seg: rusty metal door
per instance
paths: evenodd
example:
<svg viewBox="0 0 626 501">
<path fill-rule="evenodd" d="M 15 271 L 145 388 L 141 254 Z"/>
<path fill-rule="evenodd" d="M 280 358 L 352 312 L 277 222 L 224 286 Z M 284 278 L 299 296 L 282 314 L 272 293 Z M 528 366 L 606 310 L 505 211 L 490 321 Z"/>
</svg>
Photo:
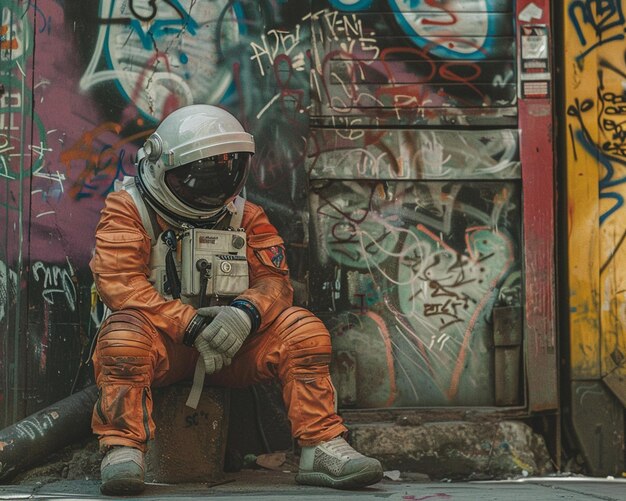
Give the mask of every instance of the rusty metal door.
<svg viewBox="0 0 626 501">
<path fill-rule="evenodd" d="M 311 302 L 330 327 L 335 351 L 333 374 L 343 408 L 378 408 L 422 406 L 524 406 L 537 410 L 556 408 L 556 363 L 554 318 L 553 185 L 549 8 L 548 2 L 472 1 L 313 2 L 311 25 L 312 66 L 310 135 L 307 162 L 312 249 Z"/>
</svg>

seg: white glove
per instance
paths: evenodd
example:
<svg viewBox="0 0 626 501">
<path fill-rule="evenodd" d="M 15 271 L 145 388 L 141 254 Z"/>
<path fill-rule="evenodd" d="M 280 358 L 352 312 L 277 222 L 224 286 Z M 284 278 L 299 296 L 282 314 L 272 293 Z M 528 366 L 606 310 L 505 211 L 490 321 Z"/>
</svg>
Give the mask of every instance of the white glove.
<svg viewBox="0 0 626 501">
<path fill-rule="evenodd" d="M 237 352 L 251 331 L 252 323 L 248 315 L 241 309 L 229 306 L 215 306 L 197 309 L 197 315 L 214 317 L 212 321 L 202 329 L 196 341 L 196 346 L 202 340 L 207 343 L 209 347 L 231 359 Z"/>
<path fill-rule="evenodd" d="M 230 365 L 232 359 L 221 353 L 220 353 L 210 347 L 207 341 L 199 335 L 194 344 L 204 361 L 205 369 L 206 374 L 212 374 L 218 372 L 225 366 Z"/>
</svg>

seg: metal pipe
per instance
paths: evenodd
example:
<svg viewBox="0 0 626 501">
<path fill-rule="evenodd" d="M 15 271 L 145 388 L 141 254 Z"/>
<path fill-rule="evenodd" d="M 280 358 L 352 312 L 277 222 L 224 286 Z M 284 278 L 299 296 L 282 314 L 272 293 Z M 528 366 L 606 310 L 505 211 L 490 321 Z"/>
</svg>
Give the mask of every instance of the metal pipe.
<svg viewBox="0 0 626 501">
<path fill-rule="evenodd" d="M 43 459 L 53 452 L 85 437 L 91 432 L 91 414 L 98 395 L 96 386 L 92 385 L 0 431 L 0 482 L 4 483 L 20 472 Z"/>
</svg>

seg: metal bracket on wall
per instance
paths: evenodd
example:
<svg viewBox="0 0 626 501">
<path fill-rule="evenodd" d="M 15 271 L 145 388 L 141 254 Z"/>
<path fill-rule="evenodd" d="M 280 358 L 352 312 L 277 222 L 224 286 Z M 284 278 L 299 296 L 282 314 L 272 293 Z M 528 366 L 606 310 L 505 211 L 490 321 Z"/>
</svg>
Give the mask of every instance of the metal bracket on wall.
<svg viewBox="0 0 626 501">
<path fill-rule="evenodd" d="M 619 370 L 625 368 L 623 367 L 617 368 L 608 374 L 603 378 L 603 381 L 606 385 L 618 399 L 621 402 L 622 406 L 626 408 L 626 375 L 623 370 Z"/>
<path fill-rule="evenodd" d="M 622 404 L 617 400 L 602 381 L 572 381 L 571 391 L 572 395 L 572 415 L 573 425 L 584 457 L 591 474 L 595 476 L 617 475 L 621 476 L 625 466 L 624 451 L 624 413 Z"/>
<path fill-rule="evenodd" d="M 495 406 L 512 406 L 520 403 L 519 393 L 521 348 L 523 326 L 522 307 L 497 307 L 493 309 L 494 366 Z"/>
</svg>

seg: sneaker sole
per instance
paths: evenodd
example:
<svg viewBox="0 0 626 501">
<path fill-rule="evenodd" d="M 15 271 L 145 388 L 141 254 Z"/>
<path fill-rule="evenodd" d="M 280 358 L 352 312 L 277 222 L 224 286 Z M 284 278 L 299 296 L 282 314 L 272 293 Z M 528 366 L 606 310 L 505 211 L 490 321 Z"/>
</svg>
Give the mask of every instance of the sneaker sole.
<svg viewBox="0 0 626 501">
<path fill-rule="evenodd" d="M 100 485 L 100 489 L 101 493 L 107 495 L 132 495 L 141 493 L 145 488 L 145 484 L 141 479 L 131 478 L 126 479 L 122 478 L 123 479 L 112 479 Z"/>
<path fill-rule="evenodd" d="M 369 486 L 382 480 L 383 474 L 382 470 L 374 469 L 376 470 L 366 470 L 354 473 L 350 475 L 339 477 L 334 477 L 328 474 L 317 472 L 312 472 L 298 473 L 295 479 L 297 483 L 304 485 L 323 486 L 338 489 L 350 489 Z"/>
</svg>

